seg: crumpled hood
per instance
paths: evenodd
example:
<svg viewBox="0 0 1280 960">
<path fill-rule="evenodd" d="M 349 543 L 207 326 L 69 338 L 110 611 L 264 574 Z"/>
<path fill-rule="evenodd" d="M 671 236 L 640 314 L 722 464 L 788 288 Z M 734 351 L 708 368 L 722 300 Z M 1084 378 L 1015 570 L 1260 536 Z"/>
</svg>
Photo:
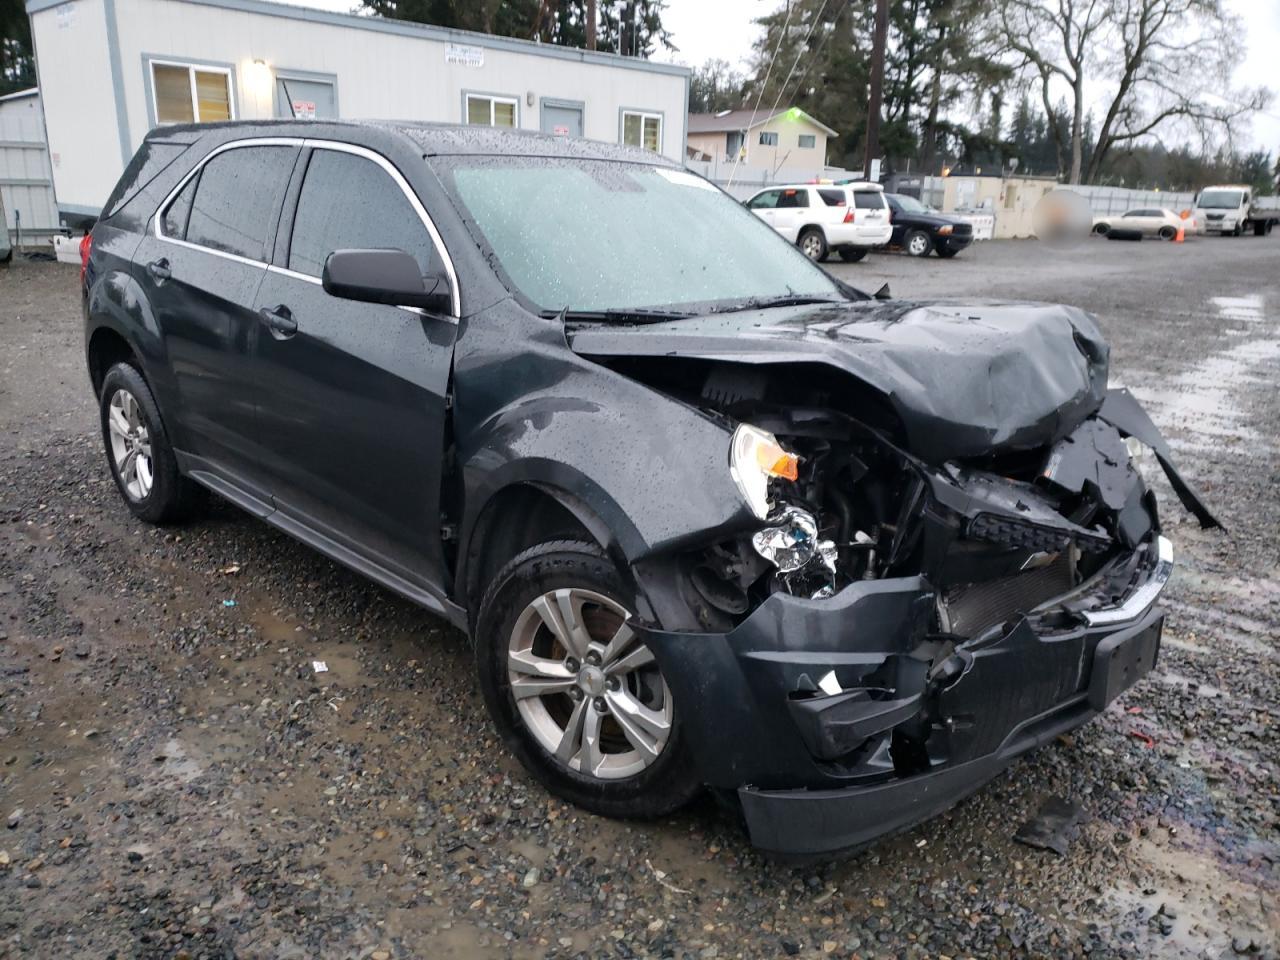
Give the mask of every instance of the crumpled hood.
<svg viewBox="0 0 1280 960">
<path fill-rule="evenodd" d="M 1101 406 L 1106 389 L 1109 350 L 1090 314 L 1064 305 L 997 301 L 866 301 L 716 314 L 643 326 L 597 325 L 570 330 L 569 343 L 576 353 L 597 358 L 639 356 L 695 358 L 752 364 L 822 363 L 843 370 L 883 394 L 902 420 L 910 451 L 932 463 L 987 454 L 1000 449 L 1031 448 L 1060 440 Z"/>
</svg>

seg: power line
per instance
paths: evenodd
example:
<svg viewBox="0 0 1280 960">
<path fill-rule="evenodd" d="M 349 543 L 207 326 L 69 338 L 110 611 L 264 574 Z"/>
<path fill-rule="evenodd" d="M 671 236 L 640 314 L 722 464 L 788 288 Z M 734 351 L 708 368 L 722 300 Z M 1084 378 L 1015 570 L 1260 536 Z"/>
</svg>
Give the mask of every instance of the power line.
<svg viewBox="0 0 1280 960">
<path fill-rule="evenodd" d="M 766 87 L 783 40 L 788 29 L 792 11 L 795 7 L 788 3 L 786 16 L 773 54 L 770 58 L 764 81 L 758 94 L 756 103 L 752 111 L 746 131 L 748 136 L 752 126 Z M 727 185 L 731 187 L 745 147 L 745 142 L 739 146 L 738 154 Z M 795 6 L 799 6 L 800 0 L 796 0 Z"/>
</svg>

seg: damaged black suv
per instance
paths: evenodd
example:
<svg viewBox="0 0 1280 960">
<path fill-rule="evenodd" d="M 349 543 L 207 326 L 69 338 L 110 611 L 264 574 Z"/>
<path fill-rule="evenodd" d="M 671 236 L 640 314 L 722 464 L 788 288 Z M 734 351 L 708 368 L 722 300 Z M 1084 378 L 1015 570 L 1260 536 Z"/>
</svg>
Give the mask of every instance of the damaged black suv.
<svg viewBox="0 0 1280 960">
<path fill-rule="evenodd" d="M 430 125 L 238 123 L 153 130 L 128 168 L 94 229 L 84 277 L 87 357 L 110 468 L 130 510 L 156 524 L 190 515 L 208 489 L 461 627 L 473 638 L 481 687 L 497 728 L 524 765 L 554 793 L 609 816 L 656 816 L 709 787 L 740 811 L 755 844 L 790 855 L 833 854 L 936 813 L 991 777 L 1016 755 L 1093 716 L 1154 665 L 1163 618 L 1157 600 L 1173 566 L 1152 495 L 1130 461 L 1130 445 L 1151 447 L 1184 505 L 1208 527 L 1216 522 L 1172 465 L 1163 438 L 1128 393 L 1107 390 L 1107 349 L 1092 318 L 1071 307 L 1009 302 L 911 302 L 869 297 L 832 279 L 713 185 L 645 151 L 535 135 Z"/>
</svg>

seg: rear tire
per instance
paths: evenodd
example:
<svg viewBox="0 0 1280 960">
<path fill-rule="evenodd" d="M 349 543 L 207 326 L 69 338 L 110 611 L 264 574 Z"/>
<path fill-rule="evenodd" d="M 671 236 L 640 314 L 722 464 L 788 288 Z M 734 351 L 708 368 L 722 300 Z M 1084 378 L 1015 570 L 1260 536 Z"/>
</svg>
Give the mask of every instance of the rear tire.
<svg viewBox="0 0 1280 960">
<path fill-rule="evenodd" d="M 1094 226 L 1092 231 L 1094 235 L 1104 237 L 1109 233 L 1110 229 L 1109 225 L 1105 223 L 1099 223 Z"/>
<path fill-rule="evenodd" d="M 1166 241 L 1172 241 L 1176 235 L 1176 230 L 1168 226 L 1161 227 L 1158 233 L 1159 238 Z"/>
<path fill-rule="evenodd" d="M 863 260 L 867 255 L 867 248 L 863 247 L 858 247 L 846 246 L 839 249 L 839 255 L 841 260 L 846 263 L 854 263 Z"/>
<path fill-rule="evenodd" d="M 933 248 L 933 243 L 928 233 L 920 230 L 912 230 L 907 235 L 904 241 L 904 248 L 908 254 L 914 257 L 927 257 Z"/>
<path fill-rule="evenodd" d="M 600 815 L 625 818 L 655 818 L 682 807 L 702 789 L 682 732 L 681 718 L 656 661 L 626 628 L 626 613 L 634 608 L 633 599 L 613 563 L 597 545 L 570 539 L 542 543 L 517 555 L 494 577 L 481 602 L 474 635 L 480 685 L 489 713 L 503 741 L 525 768 L 553 794 Z"/>
<path fill-rule="evenodd" d="M 797 240 L 797 246 L 806 257 L 812 261 L 819 263 L 825 260 L 829 251 L 823 232 L 819 228 L 811 227 L 802 231 Z"/>
<path fill-rule="evenodd" d="M 187 519 L 203 506 L 206 496 L 204 489 L 181 474 L 152 393 L 139 370 L 129 363 L 121 362 L 110 367 L 104 379 L 99 399 L 101 430 L 109 467 L 118 489 L 127 506 L 136 517 L 150 524 L 163 525 Z"/>
</svg>

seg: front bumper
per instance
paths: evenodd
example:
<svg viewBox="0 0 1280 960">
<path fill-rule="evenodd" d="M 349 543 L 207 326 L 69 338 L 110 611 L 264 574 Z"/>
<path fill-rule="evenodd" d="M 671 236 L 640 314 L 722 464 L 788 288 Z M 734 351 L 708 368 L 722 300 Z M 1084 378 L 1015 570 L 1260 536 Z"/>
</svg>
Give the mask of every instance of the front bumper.
<svg viewBox="0 0 1280 960">
<path fill-rule="evenodd" d="M 935 243 L 937 248 L 955 252 L 958 252 L 968 247 L 972 244 L 973 240 L 972 234 L 968 235 L 956 235 L 940 236 L 936 238 Z"/>
<path fill-rule="evenodd" d="M 985 783 L 1019 755 L 1090 719 L 1153 667 L 1158 654 L 1163 614 L 1155 603 L 1172 570 L 1172 547 L 1163 538 L 1145 547 L 1140 570 L 1119 602 L 1100 605 L 1080 589 L 956 645 L 941 665 L 920 658 L 933 613 L 934 591 L 919 577 L 857 582 L 830 599 L 806 600 L 779 592 L 726 635 L 643 631 L 682 712 L 682 729 L 708 784 L 737 794 L 752 842 L 760 848 L 793 857 L 830 856 L 934 816 Z"/>
</svg>

